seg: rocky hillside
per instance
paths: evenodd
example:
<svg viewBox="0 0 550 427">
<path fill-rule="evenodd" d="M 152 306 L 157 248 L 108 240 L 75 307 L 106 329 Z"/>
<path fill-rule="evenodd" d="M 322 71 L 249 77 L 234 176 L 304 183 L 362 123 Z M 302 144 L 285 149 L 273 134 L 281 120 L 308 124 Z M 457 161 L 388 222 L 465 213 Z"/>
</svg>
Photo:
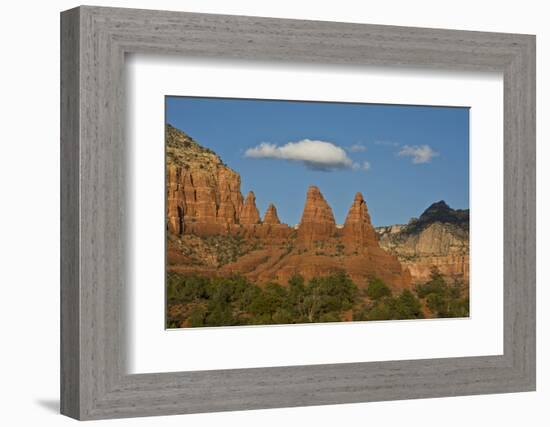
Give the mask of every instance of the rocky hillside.
<svg viewBox="0 0 550 427">
<path fill-rule="evenodd" d="M 240 178 L 239 174 L 227 167 L 215 153 L 208 149 L 201 146 L 187 135 L 167 124 L 166 131 L 166 160 L 167 164 L 166 173 L 167 209 L 168 231 L 177 234 L 181 234 L 185 231 L 195 229 L 198 233 L 213 234 L 222 231 L 229 225 L 238 223 L 243 203 L 243 199 L 240 189 Z"/>
<path fill-rule="evenodd" d="M 244 198 L 240 192 L 240 175 L 226 166 L 216 154 L 200 145 L 184 133 L 168 125 L 166 130 L 167 146 L 167 190 L 168 270 L 183 273 L 194 272 L 206 275 L 230 275 L 238 273 L 259 284 L 273 281 L 284 285 L 294 274 L 300 274 L 307 279 L 330 274 L 344 269 L 359 287 L 365 287 L 370 277 L 379 277 L 395 290 L 411 286 L 411 277 L 408 270 L 403 268 L 397 258 L 380 247 L 365 201 L 359 192 L 355 196 L 343 227 L 337 227 L 332 210 L 317 187 L 309 186 L 301 220 L 296 230 L 280 222 L 275 205 L 270 204 L 262 220 L 255 202 L 255 195 L 251 192 Z"/>
<path fill-rule="evenodd" d="M 422 282 L 428 279 L 433 266 L 437 267 L 445 277 L 451 280 L 455 279 L 469 280 L 469 210 L 453 210 L 443 200 L 433 204 L 417 219 L 412 219 L 407 225 L 396 225 L 376 228 L 381 247 L 387 250 L 398 257 L 402 264 L 407 267 L 412 277 L 413 282 Z"/>
</svg>

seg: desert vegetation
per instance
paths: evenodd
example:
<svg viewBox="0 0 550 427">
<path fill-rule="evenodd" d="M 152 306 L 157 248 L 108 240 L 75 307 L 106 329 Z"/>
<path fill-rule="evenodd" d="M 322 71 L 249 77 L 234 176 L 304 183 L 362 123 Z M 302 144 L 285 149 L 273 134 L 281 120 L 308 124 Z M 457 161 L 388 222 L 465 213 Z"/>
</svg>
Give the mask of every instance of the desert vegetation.
<svg viewBox="0 0 550 427">
<path fill-rule="evenodd" d="M 241 175 L 227 165 L 215 152 L 201 145 L 184 132 L 167 124 L 166 131 L 166 215 L 167 327 L 225 326 L 412 319 L 469 316 L 469 211 L 453 209 L 442 200 L 433 204 L 418 217 L 405 224 L 374 228 L 363 193 L 356 192 L 342 224 L 337 224 L 332 208 L 317 185 L 308 186 L 300 220 L 295 226 L 281 222 L 275 204 L 270 202 L 262 217 L 253 191 L 241 193 Z"/>
<path fill-rule="evenodd" d="M 167 283 L 167 328 L 190 327 L 281 324 L 351 321 L 418 319 L 430 317 L 466 317 L 469 313 L 469 299 L 465 287 L 459 282 L 448 284 L 437 269 L 433 269 L 430 280 L 410 290 L 404 289 L 395 294 L 380 278 L 373 277 L 365 287 L 359 288 L 343 270 L 327 276 L 314 278 L 307 281 L 300 275 L 291 276 L 286 286 L 275 283 L 257 285 L 242 276 L 222 277 L 208 277 L 195 274 L 169 273 Z"/>
</svg>

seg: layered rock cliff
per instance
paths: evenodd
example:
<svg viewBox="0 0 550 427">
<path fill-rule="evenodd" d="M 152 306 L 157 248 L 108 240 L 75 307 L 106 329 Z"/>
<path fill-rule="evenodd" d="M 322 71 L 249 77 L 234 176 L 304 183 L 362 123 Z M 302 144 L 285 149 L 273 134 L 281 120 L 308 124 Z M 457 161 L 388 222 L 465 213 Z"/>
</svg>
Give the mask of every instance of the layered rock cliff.
<svg viewBox="0 0 550 427">
<path fill-rule="evenodd" d="M 166 131 L 166 198 L 168 231 L 177 234 L 182 234 L 187 231 L 213 235 L 219 233 L 226 232 L 228 225 L 237 224 L 243 205 L 243 199 L 240 189 L 240 178 L 239 174 L 227 167 L 215 153 L 208 149 L 201 146 L 189 136 L 167 124 Z"/>
<path fill-rule="evenodd" d="M 310 247 L 315 241 L 324 241 L 335 235 L 336 231 L 336 224 L 332 210 L 321 193 L 318 187 L 314 186 L 310 186 L 307 193 L 306 200 L 301 220 L 298 229 L 298 241 L 306 247 Z"/>
<path fill-rule="evenodd" d="M 407 225 L 396 225 L 385 227 L 378 227 L 376 231 L 379 237 L 381 247 L 397 256 L 403 265 L 409 269 L 414 283 L 426 281 L 430 276 L 431 269 L 436 266 L 444 276 L 450 280 L 458 279 L 468 283 L 469 277 L 469 210 L 455 210 L 449 207 L 443 200 L 432 205 L 417 219 L 412 219 Z"/>
<path fill-rule="evenodd" d="M 281 224 L 278 216 L 277 211 L 273 203 L 270 203 L 265 213 L 263 223 L 265 224 L 269 224 L 276 225 Z"/>
<path fill-rule="evenodd" d="M 257 224 L 261 223 L 260 216 L 259 212 L 256 206 L 256 201 L 254 193 L 251 190 L 248 194 L 244 203 L 242 206 L 241 211 L 239 217 L 239 223 L 244 225 Z"/>
<path fill-rule="evenodd" d="M 357 193 L 344 223 L 342 239 L 347 253 L 351 253 L 361 251 L 365 248 L 370 247 L 379 247 L 375 230 L 371 223 L 370 217 L 366 203 L 361 193 Z"/>
<path fill-rule="evenodd" d="M 242 274 L 256 283 L 278 282 L 285 285 L 294 274 L 301 274 L 307 279 L 333 273 L 338 270 L 345 270 L 359 287 L 365 287 L 371 277 L 379 277 L 394 289 L 411 286 L 411 278 L 408 270 L 403 268 L 397 257 L 380 248 L 365 201 L 360 193 L 356 195 L 342 228 L 337 228 L 332 210 L 319 189 L 313 185 L 309 187 L 300 223 L 296 230 L 280 222 L 275 206 L 270 204 L 261 221 L 254 194 L 250 191 L 244 201 L 241 193 L 239 174 L 226 166 L 214 152 L 201 146 L 186 134 L 168 125 L 166 130 L 167 168 L 167 266 L 170 271 L 211 275 L 222 275 Z"/>
<path fill-rule="evenodd" d="M 302 219 L 296 231 L 277 239 L 273 238 L 278 227 L 289 227 L 281 224 L 270 225 L 265 223 L 257 226 L 252 236 L 260 246 L 218 269 L 218 274 L 243 274 L 257 283 L 275 282 L 286 284 L 293 275 L 300 274 L 307 279 L 331 274 L 339 270 L 345 270 L 359 287 L 366 286 L 370 278 L 377 277 L 382 279 L 393 289 L 399 289 L 410 286 L 411 278 L 408 270 L 403 268 L 397 258 L 381 248 L 379 244 L 369 218 L 366 214 L 366 205 L 360 193 L 350 208 L 349 219 L 342 229 L 337 228 L 330 207 L 317 187 L 311 186 L 307 193 Z M 259 233 L 265 229 L 270 226 L 272 235 L 263 236 Z"/>
</svg>

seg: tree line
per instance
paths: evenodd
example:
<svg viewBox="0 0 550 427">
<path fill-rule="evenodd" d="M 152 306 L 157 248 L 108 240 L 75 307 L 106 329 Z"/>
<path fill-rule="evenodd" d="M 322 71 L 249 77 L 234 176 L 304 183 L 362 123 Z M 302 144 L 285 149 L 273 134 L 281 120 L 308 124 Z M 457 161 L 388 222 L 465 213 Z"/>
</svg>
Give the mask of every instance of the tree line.
<svg viewBox="0 0 550 427">
<path fill-rule="evenodd" d="M 225 278 L 209 277 L 193 274 L 169 273 L 167 277 L 167 316 L 166 323 L 168 328 L 188 327 L 282 324 L 332 322 L 352 320 L 362 321 L 377 320 L 420 319 L 426 317 L 467 317 L 469 313 L 469 300 L 468 291 L 461 282 L 447 283 L 438 270 L 434 268 L 428 281 L 417 286 L 412 290 L 405 289 L 395 293 L 379 278 L 371 278 L 366 288 L 360 289 L 343 270 L 328 276 L 313 278 L 307 281 L 300 275 L 293 276 L 285 287 L 274 282 L 259 286 L 240 275 Z"/>
</svg>

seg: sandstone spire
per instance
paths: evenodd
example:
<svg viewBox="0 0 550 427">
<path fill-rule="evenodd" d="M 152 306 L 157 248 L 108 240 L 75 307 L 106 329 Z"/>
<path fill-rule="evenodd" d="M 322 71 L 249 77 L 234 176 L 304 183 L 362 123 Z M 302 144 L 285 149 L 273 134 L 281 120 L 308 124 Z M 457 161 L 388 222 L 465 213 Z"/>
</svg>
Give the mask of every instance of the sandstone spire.
<svg viewBox="0 0 550 427">
<path fill-rule="evenodd" d="M 238 222 L 240 210 L 242 209 L 243 199 L 240 189 L 240 176 L 233 171 L 227 168 L 221 167 L 217 169 L 217 191 L 219 203 L 217 211 L 217 222 L 224 224 L 234 224 Z"/>
<path fill-rule="evenodd" d="M 325 200 L 318 187 L 314 186 L 310 186 L 308 190 L 307 197 L 301 221 L 298 230 L 298 238 L 304 244 L 309 245 L 316 241 L 325 240 L 334 235 L 336 228 L 334 217 L 332 210 Z"/>
<path fill-rule="evenodd" d="M 256 224 L 260 222 L 260 215 L 255 203 L 255 197 L 254 192 L 250 191 L 247 196 L 241 210 L 240 215 L 240 224 Z"/>
<path fill-rule="evenodd" d="M 361 193 L 356 193 L 354 201 L 347 215 L 343 229 L 343 242 L 345 245 L 347 251 L 356 251 L 366 247 L 379 247 L 374 228 L 372 225 L 370 217 L 366 203 Z"/>
<path fill-rule="evenodd" d="M 272 203 L 270 203 L 265 213 L 263 222 L 266 224 L 280 224 L 280 221 L 278 217 L 276 208 L 275 207 Z"/>
<path fill-rule="evenodd" d="M 357 195 L 347 218 L 344 229 L 337 229 L 332 211 L 317 187 L 309 188 L 301 222 L 296 231 L 285 224 L 280 224 L 275 207 L 270 205 L 261 224 L 254 194 L 250 192 L 244 202 L 239 174 L 225 165 L 213 151 L 200 145 L 186 134 L 167 125 L 166 144 L 166 164 L 167 168 L 166 185 L 166 223 L 169 235 L 180 235 L 182 239 L 167 239 L 167 269 L 210 275 L 215 268 L 222 276 L 240 273 L 253 282 L 260 284 L 274 282 L 285 285 L 294 274 L 300 274 L 307 280 L 342 270 L 346 271 L 358 286 L 366 286 L 370 277 L 378 277 L 383 280 L 394 290 L 410 286 L 411 280 L 408 269 L 403 269 L 397 258 L 382 249 L 371 234 L 372 227 L 366 206 L 361 195 Z M 202 238 L 210 236 L 238 236 L 250 243 L 251 250 L 220 266 L 218 257 L 203 252 L 204 248 L 194 246 L 195 239 L 187 239 L 188 234 Z M 439 203 L 433 218 L 441 218 L 445 211 L 443 204 Z M 196 265 L 197 256 L 204 261 L 205 265 Z M 212 248 L 213 253 L 225 247 Z M 424 219 L 424 214 L 417 222 Z"/>
</svg>

